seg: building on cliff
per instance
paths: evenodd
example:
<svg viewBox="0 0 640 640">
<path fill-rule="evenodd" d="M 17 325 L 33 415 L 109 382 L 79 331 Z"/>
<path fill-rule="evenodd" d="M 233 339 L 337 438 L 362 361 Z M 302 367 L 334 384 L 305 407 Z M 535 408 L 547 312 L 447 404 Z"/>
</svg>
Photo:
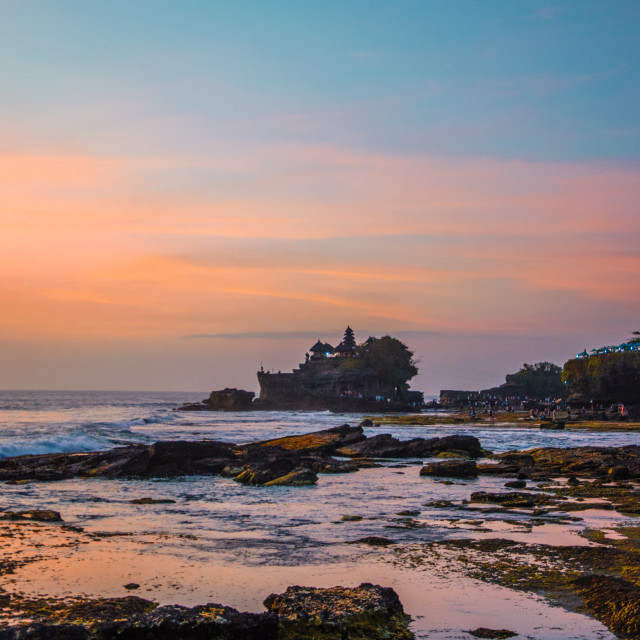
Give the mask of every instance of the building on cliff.
<svg viewBox="0 0 640 640">
<path fill-rule="evenodd" d="M 417 374 L 413 353 L 400 341 L 389 336 L 378 338 L 370 337 L 363 343 L 357 344 L 353 330 L 347 326 L 342 341 L 334 348 L 328 343 L 319 340 L 309 349 L 304 362 L 290 373 L 272 373 L 261 370 L 257 373 L 260 386 L 259 403 L 264 406 L 275 406 L 285 408 L 318 409 L 332 409 L 351 406 L 393 407 L 393 410 L 423 406 L 423 393 L 409 390 L 408 381 Z"/>
</svg>

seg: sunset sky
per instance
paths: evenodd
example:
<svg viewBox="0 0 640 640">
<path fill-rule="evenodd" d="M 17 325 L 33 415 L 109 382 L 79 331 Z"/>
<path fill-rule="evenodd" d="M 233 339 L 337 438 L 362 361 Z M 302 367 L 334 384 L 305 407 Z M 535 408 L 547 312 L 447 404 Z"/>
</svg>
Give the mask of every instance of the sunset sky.
<svg viewBox="0 0 640 640">
<path fill-rule="evenodd" d="M 336 344 L 349 323 L 359 340 L 391 333 L 415 350 L 421 373 L 411 386 L 432 395 L 444 388 L 478 389 L 498 384 L 525 362 L 548 360 L 561 364 L 580 350 L 623 341 L 640 328 L 640 7 L 638 0 L 558 0 L 310 1 L 121 0 L 0 0 L 0 355 L 0 389 L 115 389 L 205 391 L 230 385 L 256 390 L 256 369 L 291 370 L 318 338 Z"/>
</svg>

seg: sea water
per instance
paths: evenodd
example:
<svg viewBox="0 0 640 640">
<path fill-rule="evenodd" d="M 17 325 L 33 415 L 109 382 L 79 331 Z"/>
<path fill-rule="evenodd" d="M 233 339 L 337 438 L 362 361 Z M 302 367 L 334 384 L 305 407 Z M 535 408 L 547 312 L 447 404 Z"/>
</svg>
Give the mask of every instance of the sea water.
<svg viewBox="0 0 640 640">
<path fill-rule="evenodd" d="M 386 462 L 381 468 L 363 469 L 353 474 L 321 475 L 317 484 L 309 487 L 247 487 L 227 478 L 194 476 L 151 480 L 74 479 L 62 482 L 3 485 L 0 500 L 2 509 L 50 508 L 60 511 L 66 523 L 84 529 L 83 533 L 62 535 L 57 547 L 49 525 L 41 527 L 42 541 L 3 540 L 3 553 L 26 557 L 42 544 L 41 557 L 18 570 L 5 587 L 36 595 L 126 596 L 123 585 L 133 581 L 142 585 L 137 594 L 164 603 L 194 605 L 214 600 L 243 610 L 262 611 L 262 599 L 295 583 L 311 586 L 355 585 L 365 581 L 394 587 L 414 620 L 413 627 L 418 637 L 441 638 L 469 637 L 463 630 L 483 626 L 507 626 L 529 637 L 569 640 L 573 638 L 614 638 L 597 621 L 551 606 L 539 597 L 473 581 L 441 567 L 409 567 L 397 562 L 392 548 L 376 549 L 348 543 L 367 536 L 384 536 L 403 546 L 451 538 L 503 537 L 526 542 L 561 544 L 589 544 L 579 533 L 586 527 L 604 528 L 625 522 L 617 513 L 595 509 L 580 512 L 581 520 L 566 525 L 544 524 L 531 529 L 511 515 L 506 522 L 499 514 L 464 512 L 423 506 L 434 500 L 462 501 L 474 491 L 500 491 L 505 479 L 486 477 L 450 484 L 418 476 L 423 460 Z M 357 424 L 363 416 L 317 412 L 179 412 L 175 407 L 204 398 L 205 393 L 24 392 L 0 392 L 0 457 L 27 454 L 98 450 L 134 443 L 150 443 L 162 440 L 218 440 L 242 443 L 323 429 L 347 423 Z M 490 426 L 456 424 L 423 426 L 389 425 L 364 429 L 366 434 L 391 433 L 401 439 L 466 433 L 476 435 L 487 450 L 502 451 L 543 446 L 615 446 L 638 443 L 637 434 L 624 432 L 547 431 L 498 424 Z M 141 506 L 130 501 L 143 497 L 174 502 Z M 361 516 L 361 521 L 341 521 L 344 515 Z"/>
</svg>

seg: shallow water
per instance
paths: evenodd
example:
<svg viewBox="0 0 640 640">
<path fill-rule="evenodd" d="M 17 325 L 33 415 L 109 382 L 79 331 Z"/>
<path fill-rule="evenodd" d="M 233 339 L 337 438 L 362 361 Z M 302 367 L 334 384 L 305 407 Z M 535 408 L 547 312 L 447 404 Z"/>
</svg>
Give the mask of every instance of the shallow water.
<svg viewBox="0 0 640 640">
<path fill-rule="evenodd" d="M 501 537 L 527 542 L 558 544 L 589 544 L 579 533 L 586 527 L 610 528 L 627 520 L 614 512 L 595 509 L 572 514 L 582 519 L 554 525 L 510 512 L 508 519 L 484 508 L 462 510 L 424 506 L 433 500 L 467 500 L 474 491 L 503 489 L 504 479 L 484 477 L 472 481 L 449 484 L 418 476 L 423 459 L 340 475 L 322 475 L 314 487 L 247 487 L 221 477 L 187 477 L 157 481 L 83 480 L 3 486 L 0 505 L 4 509 L 52 508 L 61 512 L 66 524 L 84 527 L 84 533 L 63 532 L 58 525 L 30 525 L 36 533 L 2 539 L 3 553 L 16 558 L 42 556 L 7 578 L 5 588 L 31 594 L 111 596 L 128 595 L 123 585 L 132 581 L 142 585 L 136 594 L 164 603 L 197 604 L 213 600 L 245 610 L 261 611 L 264 597 L 296 583 L 312 586 L 354 585 L 366 581 L 394 587 L 414 620 L 413 629 L 422 637 L 447 639 L 469 637 L 463 630 L 481 626 L 513 628 L 525 637 L 565 640 L 576 638 L 614 638 L 603 626 L 585 616 L 554 607 L 538 597 L 465 578 L 445 566 L 410 568 L 394 564 L 393 547 L 379 548 L 347 543 L 366 536 L 384 536 L 401 545 L 464 537 Z M 321 429 L 349 422 L 356 425 L 362 416 L 321 413 L 183 413 L 171 411 L 179 403 L 201 398 L 205 394 L 49 394 L 2 392 L 0 396 L 0 453 L 110 448 L 122 442 L 150 442 L 169 439 L 210 439 L 244 442 Z M 462 425 L 420 427 L 395 426 L 366 429 L 368 435 L 389 431 L 403 439 L 463 433 L 478 435 L 484 447 L 498 451 L 536 446 L 617 445 L 637 442 L 636 433 L 554 432 L 495 426 L 485 429 Z M 169 504 L 133 505 L 130 500 L 145 497 L 175 500 Z M 362 516 L 362 521 L 341 521 L 342 515 Z"/>
</svg>

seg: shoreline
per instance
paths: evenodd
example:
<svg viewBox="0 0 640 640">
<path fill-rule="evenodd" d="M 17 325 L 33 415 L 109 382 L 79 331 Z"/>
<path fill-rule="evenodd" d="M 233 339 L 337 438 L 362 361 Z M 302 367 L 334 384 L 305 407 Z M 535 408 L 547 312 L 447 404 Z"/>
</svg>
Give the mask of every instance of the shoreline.
<svg viewBox="0 0 640 640">
<path fill-rule="evenodd" d="M 414 620 L 412 628 L 419 637 L 452 637 L 476 626 L 490 626 L 493 619 L 482 612 L 506 588 L 512 603 L 500 609 L 500 626 L 522 633 L 543 610 L 563 630 L 543 637 L 573 638 L 568 627 L 590 629 L 604 639 L 604 628 L 570 608 L 558 611 L 536 597 L 546 591 L 552 580 L 530 581 L 518 597 L 508 573 L 494 585 L 483 586 L 482 565 L 462 561 L 462 557 L 498 549 L 507 564 L 523 556 L 522 548 L 545 559 L 537 549 L 595 549 L 609 545 L 606 531 L 631 531 L 629 521 L 638 515 L 638 482 L 600 473 L 599 466 L 582 468 L 577 483 L 568 484 L 562 468 L 575 462 L 534 459 L 523 489 L 503 488 L 532 463 L 527 452 L 499 455 L 478 464 L 479 477 L 423 477 L 419 472 L 420 458 L 378 459 L 376 465 L 361 467 L 358 473 L 321 474 L 315 486 L 248 486 L 221 476 L 187 476 L 175 478 L 75 478 L 57 482 L 17 482 L 4 487 L 18 501 L 56 496 L 49 508 L 59 506 L 64 523 L 4 519 L 9 510 L 0 511 L 3 547 L 23 549 L 12 558 L 2 595 L 15 597 L 16 607 L 38 594 L 43 597 L 33 602 L 32 613 L 53 595 L 118 598 L 134 593 L 164 604 L 222 602 L 245 612 L 260 609 L 260 598 L 294 584 L 327 587 L 365 581 L 393 587 Z M 262 442 L 262 446 L 317 447 L 321 441 L 316 433 Z M 466 613 L 453 614 L 444 597 L 458 589 L 458 602 L 465 602 Z M 456 457 L 434 458 L 434 464 L 456 464 Z M 361 447 L 384 441 L 372 436 L 359 441 Z M 557 551 L 552 562 L 574 562 Z M 210 508 L 219 509 L 229 507 L 212 521 Z M 455 554 L 434 562 L 441 549 Z M 131 592 L 124 588 L 131 581 L 141 587 Z M 420 593 L 430 593 L 431 605 L 421 600 Z M 32 540 L 28 528 L 43 535 Z M 343 436 L 358 431 L 342 429 Z M 425 557 L 434 561 L 425 569 Z M 448 629 L 439 636 L 433 629 Z"/>
</svg>

